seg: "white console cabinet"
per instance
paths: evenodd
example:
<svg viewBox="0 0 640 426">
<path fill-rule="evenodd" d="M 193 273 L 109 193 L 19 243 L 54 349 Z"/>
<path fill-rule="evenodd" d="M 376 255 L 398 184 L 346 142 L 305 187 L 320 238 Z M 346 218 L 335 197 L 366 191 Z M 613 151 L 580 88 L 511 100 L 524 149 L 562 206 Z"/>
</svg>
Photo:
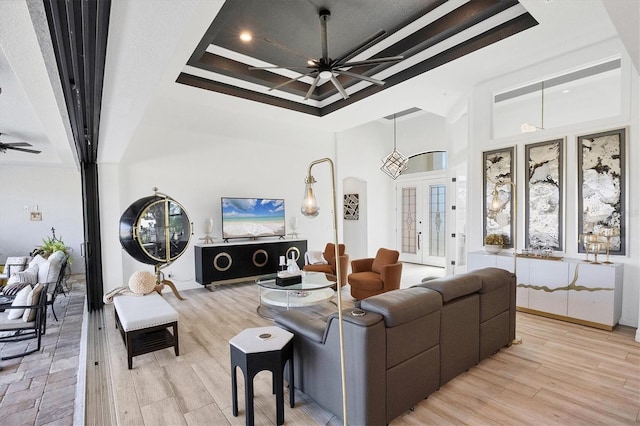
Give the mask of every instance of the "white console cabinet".
<svg viewBox="0 0 640 426">
<path fill-rule="evenodd" d="M 518 310 L 604 329 L 611 330 L 618 322 L 621 316 L 622 304 L 623 264 L 591 264 L 578 259 L 549 260 L 540 258 L 517 257 L 517 291 L 516 302 Z M 496 267 L 512 271 L 514 266 L 513 254 L 491 254 L 483 252 L 473 252 L 468 255 L 468 271 L 488 267 Z"/>
</svg>

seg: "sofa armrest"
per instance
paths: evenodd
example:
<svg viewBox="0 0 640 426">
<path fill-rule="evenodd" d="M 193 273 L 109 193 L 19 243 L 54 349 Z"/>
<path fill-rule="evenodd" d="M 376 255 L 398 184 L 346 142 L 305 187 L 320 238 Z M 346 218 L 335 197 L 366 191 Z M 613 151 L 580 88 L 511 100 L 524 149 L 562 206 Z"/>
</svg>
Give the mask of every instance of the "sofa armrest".
<svg viewBox="0 0 640 426">
<path fill-rule="evenodd" d="M 371 271 L 371 269 L 374 259 L 372 258 L 364 258 L 362 259 L 356 259 L 351 262 L 352 272 L 353 273 L 363 272 L 367 271 Z"/>
<path fill-rule="evenodd" d="M 362 316 L 354 316 L 350 313 L 358 309 L 344 309 L 343 319 L 349 424 L 367 425 L 372 424 L 386 424 L 385 405 L 386 380 L 385 359 L 386 342 L 384 321 L 381 315 L 373 312 L 367 312 Z M 319 320 L 301 312 L 290 310 L 278 314 L 275 319 L 277 325 L 294 333 L 294 349 L 295 387 L 329 411 L 340 417 L 342 410 L 342 399 L 338 313 L 332 314 L 325 320 Z M 321 341 L 318 341 L 321 323 L 325 323 Z"/>
<path fill-rule="evenodd" d="M 383 266 L 381 270 L 381 280 L 385 283 L 384 287 L 386 291 L 390 290 L 399 289 L 400 285 L 402 269 L 402 263 L 394 263 L 396 264 L 387 265 Z"/>
<path fill-rule="evenodd" d="M 298 334 L 315 342 L 320 343 L 324 343 L 325 330 L 327 327 L 327 322 L 322 319 L 316 318 L 304 312 L 296 310 L 289 310 L 278 314 L 275 319 L 277 325 L 295 334 Z"/>
</svg>

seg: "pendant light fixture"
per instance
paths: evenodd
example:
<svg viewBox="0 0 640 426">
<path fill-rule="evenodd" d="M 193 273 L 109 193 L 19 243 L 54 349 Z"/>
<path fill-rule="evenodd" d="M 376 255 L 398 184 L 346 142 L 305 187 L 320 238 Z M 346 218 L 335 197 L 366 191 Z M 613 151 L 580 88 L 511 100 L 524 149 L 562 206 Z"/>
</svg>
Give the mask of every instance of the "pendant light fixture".
<svg viewBox="0 0 640 426">
<path fill-rule="evenodd" d="M 390 177 L 395 180 L 401 173 L 407 169 L 409 159 L 401 153 L 396 149 L 396 114 L 394 114 L 394 148 L 392 152 L 382 159 L 383 164 L 380 169 Z"/>
<path fill-rule="evenodd" d="M 545 82 L 543 80 L 541 83 L 541 126 L 537 127 L 533 125 L 531 125 L 526 122 L 521 125 L 521 132 L 525 133 L 534 132 L 538 130 L 544 130 L 544 86 Z"/>
</svg>

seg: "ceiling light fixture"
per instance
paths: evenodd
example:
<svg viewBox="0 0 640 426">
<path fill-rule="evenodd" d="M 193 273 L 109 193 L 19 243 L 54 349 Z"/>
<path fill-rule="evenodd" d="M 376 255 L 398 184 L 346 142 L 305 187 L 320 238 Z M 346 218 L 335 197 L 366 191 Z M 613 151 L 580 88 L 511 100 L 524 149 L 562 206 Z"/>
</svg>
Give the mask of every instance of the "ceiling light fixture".
<svg viewBox="0 0 640 426">
<path fill-rule="evenodd" d="M 382 159 L 383 164 L 381 170 L 394 180 L 404 171 L 407 169 L 409 159 L 398 151 L 397 152 L 396 145 L 396 114 L 394 114 L 394 148 L 392 152 Z"/>
<path fill-rule="evenodd" d="M 319 73 L 320 80 L 321 79 L 326 80 L 331 79 L 331 78 L 333 75 L 331 71 L 328 70 L 324 70 Z"/>
<path fill-rule="evenodd" d="M 249 32 L 245 31 L 241 33 L 239 37 L 241 41 L 246 42 L 244 43 L 252 41 L 252 34 Z"/>
</svg>

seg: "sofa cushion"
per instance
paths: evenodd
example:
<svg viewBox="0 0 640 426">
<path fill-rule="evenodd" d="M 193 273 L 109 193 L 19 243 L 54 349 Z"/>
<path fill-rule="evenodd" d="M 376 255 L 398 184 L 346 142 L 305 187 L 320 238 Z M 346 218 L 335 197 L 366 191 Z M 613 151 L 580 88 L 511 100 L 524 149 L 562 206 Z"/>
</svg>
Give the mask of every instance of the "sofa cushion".
<svg viewBox="0 0 640 426">
<path fill-rule="evenodd" d="M 334 270 L 332 265 L 328 264 L 312 264 L 308 265 L 305 265 L 303 268 L 304 271 L 318 272 L 330 274 L 334 275 Z"/>
<path fill-rule="evenodd" d="M 418 284 L 416 287 L 422 287 L 434 290 L 441 294 L 443 302 L 447 303 L 458 298 L 477 292 L 482 288 L 482 281 L 475 276 L 466 274 L 464 275 L 448 276 Z"/>
<path fill-rule="evenodd" d="M 388 265 L 397 263 L 399 256 L 399 252 L 395 250 L 391 250 L 384 248 L 380 248 L 377 253 L 372 265 L 371 270 L 379 274 L 382 272 L 382 267 Z"/>
<path fill-rule="evenodd" d="M 30 285 L 26 285 L 25 287 L 18 292 L 13 302 L 12 301 L 12 306 L 27 306 L 27 298 L 32 289 Z M 12 320 L 21 318 L 24 313 L 24 309 L 8 309 L 7 319 Z"/>
<path fill-rule="evenodd" d="M 36 305 L 39 303 L 42 291 L 44 287 L 42 283 L 38 283 L 27 295 L 27 301 L 26 305 Z M 37 309 L 27 308 L 24 312 L 22 318 L 24 322 L 30 322 L 36 320 Z"/>
<path fill-rule="evenodd" d="M 396 290 L 373 296 L 361 301 L 361 308 L 364 310 L 379 313 L 384 317 L 386 327 L 394 327 L 414 320 L 419 317 L 424 316 L 441 308 L 442 302 L 440 295 L 435 291 L 424 288 L 415 287 L 407 289 Z"/>
</svg>

